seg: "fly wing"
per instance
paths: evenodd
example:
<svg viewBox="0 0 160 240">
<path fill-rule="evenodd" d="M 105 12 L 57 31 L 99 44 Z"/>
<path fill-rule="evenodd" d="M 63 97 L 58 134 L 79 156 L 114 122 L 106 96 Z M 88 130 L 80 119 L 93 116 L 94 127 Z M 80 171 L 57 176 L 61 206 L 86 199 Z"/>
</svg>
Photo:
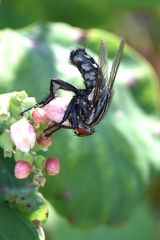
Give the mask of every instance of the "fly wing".
<svg viewBox="0 0 160 240">
<path fill-rule="evenodd" d="M 110 74 L 109 79 L 107 85 L 108 90 L 111 91 L 114 83 L 115 79 L 119 66 L 122 56 L 125 42 L 123 38 L 122 38 L 120 43 L 119 48 L 117 52 L 112 65 Z"/>
<path fill-rule="evenodd" d="M 103 89 L 105 87 L 106 83 L 106 82 L 108 79 L 108 52 L 106 44 L 103 40 L 100 47 L 99 55 L 98 64 L 100 69 L 101 75 L 101 80 L 100 89 Z"/>
<path fill-rule="evenodd" d="M 96 81 L 96 84 L 94 92 L 93 101 L 93 106 L 98 101 L 99 97 L 101 94 L 101 90 L 105 87 L 106 83 L 107 80 L 108 82 L 108 53 L 107 48 L 105 42 L 102 41 L 100 48 L 99 54 L 98 65 L 98 73 Z"/>
</svg>

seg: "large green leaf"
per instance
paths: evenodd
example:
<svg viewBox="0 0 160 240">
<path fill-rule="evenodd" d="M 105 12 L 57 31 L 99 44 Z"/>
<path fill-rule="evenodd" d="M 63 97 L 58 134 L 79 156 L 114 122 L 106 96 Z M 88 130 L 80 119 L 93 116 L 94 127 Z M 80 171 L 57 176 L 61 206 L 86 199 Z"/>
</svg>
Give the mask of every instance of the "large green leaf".
<svg viewBox="0 0 160 240">
<path fill-rule="evenodd" d="M 74 225 L 87 227 L 102 224 L 115 224 L 123 222 L 127 219 L 144 197 L 153 178 L 159 171 L 159 142 L 157 138 L 156 132 L 158 128 L 158 122 L 154 116 L 157 110 L 155 89 L 154 82 L 156 79 L 154 72 L 148 63 L 134 51 L 126 45 L 125 51 L 118 75 L 116 80 L 114 97 L 109 111 L 104 119 L 97 128 L 97 132 L 92 136 L 87 138 L 76 138 L 71 131 L 65 130 L 61 130 L 54 135 L 54 143 L 49 152 L 45 152 L 46 156 L 51 156 L 56 155 L 61 161 L 62 170 L 60 174 L 53 178 L 48 176 L 46 187 L 42 190 L 44 195 L 55 207 L 57 211 L 69 219 Z M 106 40 L 109 51 L 110 60 L 112 61 L 120 40 L 114 35 L 96 29 L 88 30 L 85 35 L 82 30 L 73 28 L 69 25 L 58 23 L 54 24 L 34 25 L 20 31 L 4 30 L 1 35 L 1 52 L 0 56 L 3 60 L 1 65 L 0 78 L 0 92 L 25 89 L 30 95 L 35 95 L 40 101 L 44 96 L 44 91 L 48 89 L 49 85 L 49 81 L 52 76 L 68 81 L 76 86 L 83 86 L 81 77 L 76 68 L 70 65 L 68 61 L 70 50 L 77 45 L 77 41 L 86 36 L 85 45 L 89 47 L 91 54 L 97 56 L 101 40 Z"/>
<path fill-rule="evenodd" d="M 20 31 L 6 30 L 2 31 L 0 40 L 1 44 L 1 54 L 0 58 L 1 62 L 0 75 L 0 93 L 3 93 L 7 91 L 12 91 L 25 89 L 28 94 L 36 96 L 39 99 L 46 95 L 51 77 L 55 77 L 62 78 L 69 81 L 77 86 L 82 83 L 79 73 L 69 64 L 69 56 L 70 50 L 76 46 L 78 41 L 84 36 L 84 31 L 79 29 L 73 28 L 66 24 L 60 23 L 55 23 L 57 24 L 33 25 Z M 151 112 L 155 111 L 157 103 L 157 97 L 155 93 L 155 82 L 156 78 L 155 74 L 148 63 L 138 54 L 126 45 L 121 66 L 117 79 L 117 82 L 128 85 L 128 89 L 136 96 L 135 99 L 146 111 Z M 100 43 L 102 39 L 107 41 L 109 50 L 109 54 L 112 60 L 119 45 L 119 40 L 113 35 L 97 29 L 92 29 L 87 31 L 87 36 L 84 44 L 92 49 L 97 54 L 99 50 Z"/>
<path fill-rule="evenodd" d="M 19 213 L 13 209 L 9 208 L 7 204 L 1 204 L 0 207 L 0 239 L 3 240 L 27 240 L 39 240 L 38 234 L 35 227 Z"/>
<path fill-rule="evenodd" d="M 50 209 L 50 213 L 49 218 L 45 225 L 46 235 L 46 240 L 66 240 L 66 235 L 69 240 L 86 240 L 90 239 L 95 240 L 102 240 L 106 239 L 113 240 L 143 240 L 141 239 L 150 240 L 159 240 L 159 234 L 155 219 L 154 218 L 154 213 L 147 203 L 142 203 L 135 211 L 132 215 L 128 222 L 124 223 L 113 228 L 112 226 L 98 226 L 92 229 L 82 230 L 84 229 L 78 229 L 74 227 L 70 224 L 63 218 L 59 216 L 55 210 Z"/>
</svg>

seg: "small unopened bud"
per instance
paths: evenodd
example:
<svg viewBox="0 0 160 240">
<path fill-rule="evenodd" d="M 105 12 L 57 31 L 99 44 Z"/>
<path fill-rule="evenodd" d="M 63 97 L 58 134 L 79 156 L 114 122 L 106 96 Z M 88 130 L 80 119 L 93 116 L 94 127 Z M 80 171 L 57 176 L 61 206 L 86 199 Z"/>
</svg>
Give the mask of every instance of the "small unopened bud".
<svg viewBox="0 0 160 240">
<path fill-rule="evenodd" d="M 60 163 L 58 159 L 54 158 L 48 158 L 47 160 L 46 158 L 45 165 L 45 170 L 48 175 L 52 175 L 53 176 L 59 173 L 60 169 Z"/>
<path fill-rule="evenodd" d="M 16 178 L 21 179 L 27 178 L 30 174 L 31 172 L 31 164 L 30 166 L 29 162 L 22 160 L 20 160 L 16 162 L 14 170 L 15 176 Z"/>
<path fill-rule="evenodd" d="M 52 138 L 48 136 L 49 137 L 46 136 L 42 133 L 37 139 L 38 144 L 39 144 L 45 147 L 49 147 L 52 143 Z"/>
<path fill-rule="evenodd" d="M 32 112 L 32 118 L 34 122 L 34 123 L 38 124 L 39 123 L 44 123 L 47 119 L 47 115 L 44 109 L 40 108 L 36 107 L 38 108 L 34 108 Z"/>
</svg>

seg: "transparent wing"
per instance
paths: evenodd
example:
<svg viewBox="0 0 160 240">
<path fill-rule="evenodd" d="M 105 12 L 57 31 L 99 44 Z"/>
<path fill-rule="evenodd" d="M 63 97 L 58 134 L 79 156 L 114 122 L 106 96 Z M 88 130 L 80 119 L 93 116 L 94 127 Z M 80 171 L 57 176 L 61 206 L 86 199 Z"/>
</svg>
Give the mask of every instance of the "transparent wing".
<svg viewBox="0 0 160 240">
<path fill-rule="evenodd" d="M 108 81 L 108 52 L 106 44 L 103 40 L 100 47 L 99 56 L 98 63 L 101 70 L 102 76 L 101 85 L 101 89 L 106 85 L 106 81 Z"/>
<path fill-rule="evenodd" d="M 110 90 L 112 89 L 115 79 L 119 66 L 122 56 L 125 42 L 126 41 L 122 38 L 120 43 L 119 48 L 116 54 L 112 65 L 110 74 L 109 79 L 107 84 L 107 88 Z"/>
<path fill-rule="evenodd" d="M 108 53 L 107 48 L 105 42 L 102 41 L 100 48 L 99 54 L 98 65 L 98 74 L 97 76 L 95 90 L 94 89 L 93 103 L 94 103 L 98 100 L 100 93 L 101 95 L 101 90 L 105 87 L 106 83 L 107 80 L 108 82 Z"/>
</svg>

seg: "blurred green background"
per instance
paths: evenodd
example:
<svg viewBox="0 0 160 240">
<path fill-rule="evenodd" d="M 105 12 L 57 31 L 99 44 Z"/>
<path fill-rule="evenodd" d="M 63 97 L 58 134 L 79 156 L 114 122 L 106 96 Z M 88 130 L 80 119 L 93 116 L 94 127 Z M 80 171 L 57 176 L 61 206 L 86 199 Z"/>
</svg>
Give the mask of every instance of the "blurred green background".
<svg viewBox="0 0 160 240">
<path fill-rule="evenodd" d="M 118 46 L 118 39 L 112 41 L 113 37 L 97 30 L 87 30 L 97 28 L 125 37 L 127 43 L 134 48 L 150 62 L 151 66 L 134 51 L 126 47 L 121 71 L 118 79 L 123 78 L 130 79 L 129 75 L 133 76 L 127 86 L 117 86 L 115 100 L 111 113 L 106 124 L 106 136 L 101 138 L 97 135 L 90 140 L 81 140 L 80 144 L 70 133 L 58 133 L 55 137 L 55 144 L 52 151 L 62 158 L 62 174 L 55 179 L 48 179 L 48 185 L 42 191 L 44 195 L 56 208 L 57 212 L 51 208 L 48 221 L 45 225 L 46 240 L 86 239 L 101 240 L 105 239 L 114 240 L 142 239 L 147 240 L 155 240 L 160 239 L 159 210 L 160 192 L 159 175 L 159 151 L 160 147 L 159 138 L 160 131 L 158 123 L 159 106 L 160 55 L 160 0 L 129 1 L 123 0 L 78 0 L 40 1 L 0 0 L 0 39 L 4 38 L 2 53 L 0 57 L 0 92 L 25 89 L 29 94 L 34 95 L 40 100 L 48 89 L 50 77 L 55 73 L 74 83 L 74 74 L 68 73 L 66 68 L 53 62 L 64 64 L 68 61 L 68 49 L 73 47 L 76 31 L 67 25 L 45 25 L 46 22 L 63 22 L 87 31 L 88 35 L 87 43 L 94 53 L 98 53 L 99 40 L 103 37 L 109 39 L 111 47 L 110 53 L 112 58 Z M 89 188 L 91 182 L 99 188 L 102 195 L 105 187 L 107 193 L 101 201 L 102 207 L 95 209 L 95 214 L 88 209 L 84 215 L 88 217 L 90 224 L 93 228 L 84 230 L 73 227 L 75 217 L 69 216 L 69 224 L 59 213 L 65 216 L 69 214 L 80 214 L 85 204 L 91 205 L 90 199 L 97 192 Z M 72 186 L 75 182 L 72 191 L 77 194 L 78 187 L 80 194 L 88 197 L 84 201 L 76 195 L 72 206 L 72 201 L 66 204 L 66 209 L 58 198 L 58 189 Z M 35 51 L 27 51 L 27 55 L 23 54 L 23 36 L 40 40 L 40 43 Z M 102 212 L 105 208 L 106 201 L 108 197 L 108 202 L 113 201 L 110 195 L 115 194 L 114 203 L 110 205 L 113 212 L 108 210 L 110 217 L 106 218 L 107 227 L 105 224 L 105 219 Z M 95 154 L 89 154 L 84 146 L 92 147 L 97 146 L 97 151 L 93 150 L 98 159 L 90 163 Z M 109 184 L 105 186 L 105 178 L 110 177 L 112 167 L 116 169 L 113 178 L 115 182 L 108 180 Z M 102 165 L 106 156 L 101 156 L 103 152 L 109 156 L 115 156 L 115 161 L 109 158 L 109 163 Z M 66 146 L 67 150 L 61 153 L 61 145 L 65 144 L 65 138 L 72 142 Z M 81 187 L 84 178 L 88 184 L 90 194 Z M 125 121 L 123 121 L 123 112 L 115 110 L 122 104 L 121 110 L 128 114 Z M 114 210 L 122 208 L 124 212 L 115 217 Z M 91 179 L 87 178 L 85 171 L 89 171 L 93 168 Z M 99 134 L 103 133 L 104 123 L 99 128 Z M 54 41 L 55 55 L 50 50 Z M 130 87 L 136 78 L 139 83 Z M 67 60 L 58 59 L 59 54 Z M 119 152 L 125 152 L 124 155 L 118 157 Z M 32 25 L 34 23 L 40 23 L 40 27 Z M 16 32 L 9 32 L 8 28 L 14 29 Z M 81 153 L 82 146 L 86 155 Z M 156 136 L 152 136 L 155 127 Z M 119 196 L 120 205 L 116 205 Z M 114 118 L 114 109 L 116 113 L 117 119 Z M 81 172 L 74 171 L 80 167 Z M 18 69 L 14 66 L 13 62 L 18 65 Z M 97 170 L 103 171 L 102 176 Z M 108 144 L 110 152 L 106 151 Z M 102 211 L 99 215 L 97 213 L 99 209 Z M 83 216 L 80 222 L 83 226 Z M 114 222 L 115 226 L 108 226 Z M 86 161 L 90 162 L 88 168 Z M 144 193 L 148 196 L 143 198 Z M 98 177 L 102 177 L 99 182 Z M 74 202 L 79 205 L 74 206 Z M 154 181 L 151 180 L 154 175 Z M 17 33 L 22 35 L 14 35 Z"/>
<path fill-rule="evenodd" d="M 99 28 L 116 33 L 121 36 L 124 36 L 127 41 L 150 61 L 155 68 L 160 77 L 159 59 L 160 51 L 160 30 L 159 26 L 160 20 L 160 4 L 159 0 L 144 0 L 140 1 L 136 0 L 131 1 L 123 0 L 116 1 L 116 0 L 64 0 L 55 1 L 47 0 L 46 1 L 38 0 L 33 1 L 31 0 L 26 1 L 25 3 L 19 0 L 12 1 L 6 0 L 1 0 L 0 13 L 0 29 L 8 27 L 15 28 L 21 28 L 35 22 L 55 21 L 68 23 L 76 27 L 81 27 L 85 29 L 92 28 Z"/>
</svg>

